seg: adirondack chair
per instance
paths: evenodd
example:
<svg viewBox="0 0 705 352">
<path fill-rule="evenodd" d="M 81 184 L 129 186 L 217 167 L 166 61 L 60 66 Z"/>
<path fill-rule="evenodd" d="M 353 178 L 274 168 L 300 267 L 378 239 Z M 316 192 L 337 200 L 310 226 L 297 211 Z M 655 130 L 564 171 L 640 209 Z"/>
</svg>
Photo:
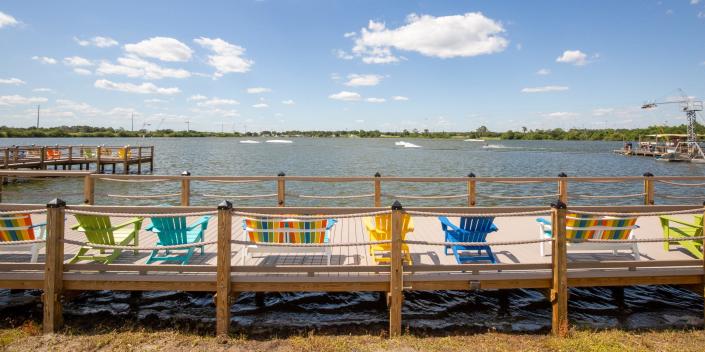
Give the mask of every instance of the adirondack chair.
<svg viewBox="0 0 705 352">
<path fill-rule="evenodd" d="M 109 245 L 132 246 L 137 247 L 139 243 L 138 235 L 143 221 L 143 217 L 135 217 L 123 223 L 113 226 L 111 224 L 110 217 L 106 216 L 74 214 L 79 223 L 71 228 L 84 233 L 89 243 L 105 245 Z M 109 264 L 122 254 L 122 249 L 106 250 L 98 250 L 99 254 L 86 254 L 93 249 L 89 244 L 80 248 L 78 252 L 68 263 L 75 263 L 82 260 L 90 260 Z M 134 254 L 137 255 L 138 251 L 134 249 Z M 106 251 L 113 251 L 107 255 Z"/>
<path fill-rule="evenodd" d="M 377 215 L 379 216 L 365 218 L 363 220 L 365 227 L 369 234 L 371 241 L 380 241 L 391 240 L 392 223 L 391 219 L 391 215 Z M 389 254 L 391 249 L 391 244 L 370 245 L 370 254 L 377 263 L 390 262 L 392 258 L 388 255 L 386 256 L 383 254 Z M 410 215 L 404 214 L 402 217 L 402 227 L 401 236 L 403 241 L 406 237 L 406 234 L 414 231 L 414 226 L 413 221 Z M 413 263 L 408 244 L 402 244 L 402 251 L 404 260 L 411 264 Z"/>
<path fill-rule="evenodd" d="M 566 220 L 566 239 L 571 240 L 600 239 L 607 240 L 622 240 L 634 238 L 634 230 L 640 227 L 636 225 L 637 217 L 631 217 L 621 218 L 605 216 L 590 216 L 574 214 L 568 214 Z M 581 242 L 569 242 L 567 244 L 567 250 L 572 252 L 588 250 L 611 250 L 615 256 L 619 250 L 630 250 L 635 260 L 640 260 L 640 255 L 637 243 Z M 550 238 L 552 235 L 552 229 L 550 221 L 542 218 L 535 219 L 539 224 L 539 234 L 540 238 Z M 539 243 L 541 256 L 546 255 L 545 242 Z"/>
<path fill-rule="evenodd" d="M 456 226 L 447 217 L 439 217 L 442 229 L 445 234 L 445 242 L 486 242 L 486 238 L 489 233 L 499 230 L 493 223 L 494 217 L 460 217 L 460 226 Z M 468 262 L 483 261 L 489 261 L 496 264 L 496 259 L 489 245 L 475 246 L 468 246 L 454 245 L 452 246 L 445 246 L 445 252 L 446 256 L 451 248 L 453 253 L 458 264 L 463 264 Z M 467 251 L 477 251 L 477 255 L 468 255 Z"/>
<path fill-rule="evenodd" d="M 81 148 L 81 156 L 87 159 L 92 159 L 96 157 L 96 151 L 92 148 L 88 147 L 90 148 Z"/>
<path fill-rule="evenodd" d="M 124 147 L 119 149 L 118 152 L 118 157 L 121 159 L 125 158 L 126 153 L 128 158 L 132 156 L 132 153 L 130 148 L 128 147 L 130 146 L 126 146 Z"/>
<path fill-rule="evenodd" d="M 198 243 L 204 241 L 204 233 L 207 228 L 211 216 L 203 216 L 194 223 L 187 225 L 185 217 L 159 217 L 151 218 L 151 223 L 145 230 L 157 233 L 158 239 L 157 246 L 167 246 Z M 180 261 L 182 265 L 187 264 L 194 253 L 196 247 L 190 247 L 185 249 L 186 253 L 179 255 L 170 255 L 171 250 L 165 250 L 165 256 L 159 256 L 159 250 L 153 250 L 146 264 L 150 264 L 156 261 Z M 204 255 L 204 247 L 200 245 L 200 254 Z"/>
<path fill-rule="evenodd" d="M 337 220 L 333 219 L 315 220 L 280 219 L 258 218 L 243 218 L 243 229 L 249 241 L 254 243 L 251 245 L 245 245 L 243 251 L 245 259 L 255 253 L 323 253 L 326 257 L 327 263 L 329 266 L 332 254 L 331 247 L 291 247 L 257 246 L 257 243 L 291 243 L 295 244 L 318 243 L 330 243 L 330 233 Z"/>
<path fill-rule="evenodd" d="M 661 215 L 660 220 L 664 236 L 667 239 L 673 237 L 677 238 L 684 237 L 699 237 L 703 235 L 703 215 L 695 215 L 693 224 L 674 218 Z M 677 243 L 698 259 L 703 259 L 703 240 L 692 240 L 690 241 L 668 242 L 664 242 L 664 247 L 665 251 L 670 251 L 670 245 Z"/>
<path fill-rule="evenodd" d="M 61 153 L 60 149 L 56 148 L 47 148 L 45 152 L 47 161 L 48 160 L 53 160 L 60 159 L 61 155 Z"/>
<path fill-rule="evenodd" d="M 17 214 L 13 215 L 6 215 L 0 216 L 0 242 L 7 242 L 29 240 L 34 240 L 45 239 L 45 231 L 46 223 L 33 224 L 30 214 Z M 36 244 L 4 246 L 0 245 L 0 251 L 22 251 L 29 250 L 31 255 L 30 262 L 37 263 L 38 253 L 39 249 L 44 246 L 44 243 L 34 243 Z M 40 230 L 38 235 L 34 232 L 37 228 Z"/>
</svg>

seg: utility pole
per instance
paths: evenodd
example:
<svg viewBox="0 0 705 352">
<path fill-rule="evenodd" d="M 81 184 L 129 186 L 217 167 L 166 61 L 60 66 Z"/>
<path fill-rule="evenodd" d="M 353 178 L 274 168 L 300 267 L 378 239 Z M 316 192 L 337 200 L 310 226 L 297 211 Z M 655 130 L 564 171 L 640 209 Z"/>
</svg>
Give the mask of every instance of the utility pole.
<svg viewBox="0 0 705 352">
<path fill-rule="evenodd" d="M 132 113 L 131 116 L 131 131 L 134 132 L 134 113 Z"/>
<path fill-rule="evenodd" d="M 188 119 L 185 123 L 187 124 L 187 132 L 190 132 L 190 122 Z"/>
<path fill-rule="evenodd" d="M 37 130 L 39 128 L 39 124 L 40 110 L 40 105 L 37 105 L 37 121 L 36 126 Z"/>
<path fill-rule="evenodd" d="M 221 121 L 221 133 L 224 133 L 224 122 Z"/>
</svg>

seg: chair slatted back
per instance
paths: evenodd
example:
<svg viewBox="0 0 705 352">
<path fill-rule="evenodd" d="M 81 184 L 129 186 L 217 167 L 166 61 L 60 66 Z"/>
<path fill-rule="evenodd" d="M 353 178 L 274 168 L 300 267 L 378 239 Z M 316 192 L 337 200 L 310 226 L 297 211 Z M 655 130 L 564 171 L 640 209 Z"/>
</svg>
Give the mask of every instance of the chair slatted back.
<svg viewBox="0 0 705 352">
<path fill-rule="evenodd" d="M 250 241 L 254 242 L 277 243 L 323 243 L 327 240 L 326 235 L 328 225 L 330 220 L 325 219 L 321 220 L 287 220 L 263 218 L 245 218 L 243 221 L 243 226 Z"/>
<path fill-rule="evenodd" d="M 84 231 L 89 242 L 99 244 L 114 245 L 115 241 L 109 216 L 97 215 L 74 214 L 80 226 Z"/>
<path fill-rule="evenodd" d="M 612 239 L 617 240 L 628 239 L 632 231 L 636 226 L 637 217 L 620 218 L 599 216 L 578 214 L 568 214 L 566 221 L 566 238 L 571 239 Z"/>
<path fill-rule="evenodd" d="M 158 231 L 157 235 L 161 244 L 164 245 L 174 245 L 187 244 L 188 242 L 187 238 L 188 228 L 186 221 L 186 217 L 155 217 L 151 219 L 153 227 Z"/>
<path fill-rule="evenodd" d="M 631 217 L 627 218 L 601 219 L 601 226 L 615 229 L 606 229 L 602 231 L 599 238 L 602 239 L 608 239 L 621 240 L 628 239 L 634 226 L 635 226 L 637 219 L 636 217 Z"/>
<path fill-rule="evenodd" d="M 386 238 L 380 240 L 387 240 L 391 239 L 392 227 L 392 219 L 391 214 L 386 214 L 384 215 L 378 215 L 374 217 L 375 226 L 378 230 L 386 235 Z M 402 214 L 402 229 L 401 234 L 402 240 L 406 238 L 406 234 L 411 230 L 409 229 L 413 227 L 413 222 L 411 216 L 408 214 Z"/>
<path fill-rule="evenodd" d="M 0 242 L 4 242 L 28 240 L 35 240 L 35 235 L 34 230 L 31 226 L 33 225 L 30 214 L 14 214 L 16 215 L 0 216 Z"/>
<path fill-rule="evenodd" d="M 460 217 L 460 228 L 469 232 L 462 232 L 459 237 L 458 240 L 462 242 L 485 242 L 488 233 L 492 230 L 494 217 Z"/>
</svg>

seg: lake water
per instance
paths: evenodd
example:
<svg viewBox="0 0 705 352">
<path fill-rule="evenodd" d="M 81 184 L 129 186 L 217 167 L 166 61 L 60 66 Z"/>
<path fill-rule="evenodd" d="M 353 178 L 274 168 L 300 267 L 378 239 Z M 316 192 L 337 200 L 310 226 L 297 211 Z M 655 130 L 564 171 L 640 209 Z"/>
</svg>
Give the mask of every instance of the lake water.
<svg viewBox="0 0 705 352">
<path fill-rule="evenodd" d="M 554 176 L 561 172 L 574 176 L 638 176 L 648 171 L 656 175 L 705 175 L 705 165 L 681 163 L 660 163 L 650 158 L 616 156 L 611 150 L 621 148 L 620 142 L 513 141 L 464 142 L 460 140 L 408 139 L 422 148 L 405 148 L 395 145 L 395 139 L 321 139 L 293 138 L 291 144 L 262 143 L 258 144 L 241 144 L 239 139 L 214 138 L 148 139 L 5 139 L 0 141 L 3 145 L 52 144 L 117 145 L 155 145 L 155 174 L 175 175 L 187 170 L 194 175 L 275 175 L 282 170 L 288 175 L 332 176 L 370 176 L 377 172 L 389 176 L 464 176 L 471 172 L 479 176 Z M 406 293 L 402 319 L 413 331 L 436 332 L 496 329 L 507 331 L 528 331 L 547 330 L 550 326 L 550 304 L 540 292 L 532 290 L 474 292 L 456 291 Z M 244 293 L 233 307 L 234 329 L 250 333 L 281 333 L 318 328 L 328 331 L 385 330 L 387 311 L 378 293 L 271 293 L 264 296 L 264 307 L 256 304 L 254 294 Z M 638 329 L 693 326 L 702 322 L 703 298 L 686 290 L 666 286 L 626 287 L 623 300 L 614 298 L 620 292 L 607 289 L 570 289 L 570 324 L 589 327 Z M 164 327 L 179 326 L 212 333 L 215 313 L 211 295 L 170 292 L 147 292 L 137 299 L 129 293 L 102 291 L 83 293 L 65 306 L 66 319 L 77 324 L 92 324 L 98 321 L 110 324 L 125 321 Z M 81 201 L 82 184 L 80 180 L 45 180 L 7 185 L 3 201 L 43 203 L 57 195 L 75 204 Z M 164 204 L 164 200 L 139 201 L 110 198 L 105 194 L 158 194 L 179 192 L 177 183 L 124 184 L 101 181 L 96 185 L 97 204 Z M 40 292 L 0 290 L 0 313 L 15 320 L 30 319 L 41 320 Z M 273 183 L 262 183 L 231 185 L 193 182 L 193 204 L 217 204 L 218 199 L 204 198 L 201 194 L 262 194 L 276 192 Z M 322 195 L 371 193 L 371 184 L 330 185 L 293 182 L 287 184 L 287 193 Z M 383 193 L 423 195 L 465 193 L 463 184 L 390 184 L 384 184 Z M 555 184 L 505 185 L 479 185 L 479 194 L 522 195 L 556 193 Z M 642 192 L 642 183 L 628 184 L 593 184 L 571 185 L 570 192 L 577 194 L 625 194 Z M 291 197 L 287 205 L 370 205 L 371 199 L 316 201 Z M 404 203 L 418 205 L 463 205 L 463 200 L 423 201 L 417 200 Z M 657 185 L 657 192 L 682 195 L 701 191 Z M 478 205 L 508 205 L 518 203 L 479 197 Z M 238 201 L 242 205 L 275 205 L 273 199 Z M 608 201 L 612 204 L 641 204 L 641 198 Z M 550 199 L 521 201 L 517 204 L 547 204 Z M 585 204 L 601 202 L 596 200 L 575 200 Z M 384 198 L 385 205 L 391 203 L 392 198 Z M 656 203 L 670 203 L 661 198 Z"/>
</svg>

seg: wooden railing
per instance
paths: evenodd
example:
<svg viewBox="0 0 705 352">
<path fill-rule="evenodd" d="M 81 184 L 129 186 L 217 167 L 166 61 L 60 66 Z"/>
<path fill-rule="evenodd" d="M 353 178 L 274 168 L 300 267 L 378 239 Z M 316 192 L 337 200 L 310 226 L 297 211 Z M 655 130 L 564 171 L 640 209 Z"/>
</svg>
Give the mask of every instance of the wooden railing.
<svg viewBox="0 0 705 352">
<path fill-rule="evenodd" d="M 122 163 L 127 166 L 130 161 L 150 160 L 153 164 L 154 152 L 154 146 L 96 146 L 74 145 L 64 146 L 60 145 L 48 146 L 33 146 L 20 146 L 0 147 L 0 167 L 5 169 L 18 168 L 29 166 L 35 166 L 44 170 L 48 165 L 80 163 L 96 163 L 99 170 L 102 163 Z M 141 163 L 137 163 L 139 174 L 141 170 Z"/>
<path fill-rule="evenodd" d="M 389 297 L 389 334 L 396 337 L 402 333 L 401 309 L 404 290 L 455 290 L 529 288 L 549 289 L 552 308 L 552 333 L 564 337 L 568 330 L 568 287 L 670 284 L 681 285 L 699 285 L 701 295 L 705 277 L 705 260 L 664 260 L 617 262 L 600 261 L 568 263 L 566 241 L 566 216 L 569 211 L 611 212 L 653 215 L 659 212 L 675 212 L 694 211 L 705 215 L 705 209 L 691 206 L 596 206 L 568 207 L 558 200 L 548 207 L 470 207 L 434 208 L 422 207 L 404 208 L 397 202 L 391 208 L 297 208 L 267 207 L 234 208 L 231 202 L 224 201 L 217 207 L 130 207 L 108 206 L 67 206 L 62 200 L 53 200 L 46 205 L 47 219 L 46 259 L 44 264 L 15 263 L 0 263 L 0 287 L 44 289 L 44 332 L 54 332 L 62 326 L 62 295 L 65 290 L 175 290 L 216 292 L 216 335 L 228 335 L 231 298 L 239 292 L 250 291 L 262 292 L 329 291 L 384 291 Z M 292 217 L 310 215 L 331 217 L 385 211 L 389 211 L 392 219 L 390 264 L 374 266 L 236 266 L 231 265 L 232 217 L 240 213 L 256 213 Z M 133 216 L 137 214 L 171 214 L 175 216 L 192 212 L 215 212 L 217 216 L 217 265 L 184 265 L 64 264 L 64 250 L 65 218 L 70 212 L 88 211 L 118 216 Z M 552 263 L 432 265 L 402 265 L 402 217 L 406 214 L 452 214 L 467 216 L 505 216 L 550 210 L 552 221 Z M 336 276 L 326 276 L 324 281 L 288 280 L 280 274 L 293 272 L 309 273 L 322 272 L 367 272 L 375 274 L 380 280 L 343 280 Z M 0 212 L 36 211 L 43 206 L 22 204 L 0 204 Z M 255 273 L 266 274 L 261 280 L 232 279 L 236 273 Z M 453 272 L 452 278 L 436 279 L 419 275 L 424 272 L 442 272 Z M 658 272 L 635 270 L 654 267 L 669 269 Z M 572 275 L 593 269 L 594 275 Z M 604 268 L 623 269 L 605 274 Z M 491 271 L 493 275 L 477 275 L 481 271 Z M 191 274 L 180 277 L 183 271 Z"/>
</svg>

